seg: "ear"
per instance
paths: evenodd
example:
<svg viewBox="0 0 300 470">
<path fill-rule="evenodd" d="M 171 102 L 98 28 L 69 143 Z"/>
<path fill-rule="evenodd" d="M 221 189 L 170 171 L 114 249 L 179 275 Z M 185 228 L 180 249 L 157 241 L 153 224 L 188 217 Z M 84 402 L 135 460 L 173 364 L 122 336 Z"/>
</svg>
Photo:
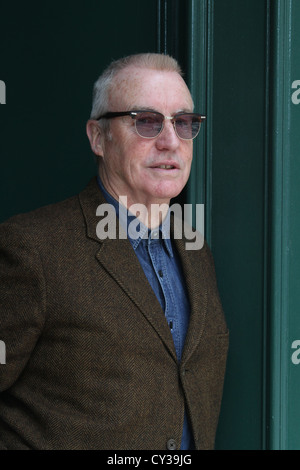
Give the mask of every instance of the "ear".
<svg viewBox="0 0 300 470">
<path fill-rule="evenodd" d="M 96 120 L 88 120 L 87 124 L 86 125 L 86 130 L 92 151 L 98 156 L 103 156 L 103 150 L 104 152 L 102 141 L 103 143 L 103 133 Z"/>
</svg>

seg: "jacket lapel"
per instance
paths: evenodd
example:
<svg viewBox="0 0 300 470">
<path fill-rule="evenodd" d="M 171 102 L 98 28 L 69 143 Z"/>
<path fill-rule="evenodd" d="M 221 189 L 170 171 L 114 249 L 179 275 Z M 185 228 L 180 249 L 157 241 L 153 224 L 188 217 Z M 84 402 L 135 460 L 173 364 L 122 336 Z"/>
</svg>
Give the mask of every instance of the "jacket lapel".
<svg viewBox="0 0 300 470">
<path fill-rule="evenodd" d="M 164 343 L 167 348 L 176 362 L 176 353 L 171 333 L 160 305 L 148 281 L 140 264 L 128 239 L 110 239 L 100 240 L 97 236 L 96 231 L 96 227 L 100 219 L 96 215 L 96 210 L 99 205 L 107 202 L 99 188 L 95 177 L 89 184 L 80 194 L 79 197 L 87 229 L 87 236 L 95 240 L 99 243 L 99 247 L 95 255 L 98 261 L 107 272 L 119 285 L 130 298 L 149 322 Z M 119 222 L 117 219 L 116 234 L 119 234 Z"/>
<path fill-rule="evenodd" d="M 204 327 L 207 310 L 208 295 L 207 292 L 207 282 L 204 271 L 203 260 L 203 249 L 195 251 L 185 249 L 185 244 L 187 240 L 183 239 L 175 239 L 174 242 L 182 263 L 183 270 L 189 297 L 191 309 L 189 326 L 185 342 L 182 359 L 182 365 L 190 358 L 201 339 Z"/>
</svg>

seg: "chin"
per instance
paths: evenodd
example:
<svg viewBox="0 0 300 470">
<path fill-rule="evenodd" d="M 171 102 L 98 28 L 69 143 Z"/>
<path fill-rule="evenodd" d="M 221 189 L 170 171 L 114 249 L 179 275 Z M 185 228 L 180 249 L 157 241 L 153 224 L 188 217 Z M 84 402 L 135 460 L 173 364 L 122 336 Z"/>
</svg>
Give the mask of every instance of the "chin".
<svg viewBox="0 0 300 470">
<path fill-rule="evenodd" d="M 181 187 L 173 188 L 175 187 L 169 188 L 162 188 L 154 194 L 153 195 L 155 198 L 164 200 L 168 200 L 168 201 L 178 196 L 182 191 L 184 187 L 185 186 L 179 186 Z"/>
</svg>

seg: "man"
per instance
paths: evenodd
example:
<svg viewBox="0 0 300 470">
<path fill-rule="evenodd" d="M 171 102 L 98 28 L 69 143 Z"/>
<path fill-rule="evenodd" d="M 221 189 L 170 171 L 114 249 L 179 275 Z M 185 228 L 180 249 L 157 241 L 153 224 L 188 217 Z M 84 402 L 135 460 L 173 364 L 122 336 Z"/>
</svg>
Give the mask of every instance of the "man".
<svg viewBox="0 0 300 470">
<path fill-rule="evenodd" d="M 4 449 L 163 449 L 213 449 L 222 392 L 228 341 L 227 329 L 217 290 L 212 258 L 207 245 L 197 250 L 186 250 L 186 240 L 175 238 L 168 207 L 171 199 L 179 194 L 187 182 L 191 168 L 193 139 L 199 131 L 204 116 L 193 114 L 193 101 L 175 60 L 161 54 L 139 54 L 114 62 L 95 83 L 92 115 L 86 126 L 91 147 L 99 161 L 99 173 L 79 195 L 63 202 L 12 218 L 0 226 L 0 286 L 1 338 L 6 344 L 6 364 L 0 366 L 0 442 Z M 106 236 L 99 230 L 108 202 L 117 215 L 116 237 Z M 134 231 L 128 230 L 131 222 L 138 222 Z"/>
</svg>

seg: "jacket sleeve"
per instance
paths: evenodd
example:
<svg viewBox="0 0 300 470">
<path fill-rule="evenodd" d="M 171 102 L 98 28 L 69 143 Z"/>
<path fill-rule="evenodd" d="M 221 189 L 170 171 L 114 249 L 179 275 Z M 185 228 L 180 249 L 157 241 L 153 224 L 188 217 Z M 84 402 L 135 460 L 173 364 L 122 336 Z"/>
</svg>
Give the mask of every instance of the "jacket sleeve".
<svg viewBox="0 0 300 470">
<path fill-rule="evenodd" d="M 2 354 L 0 368 L 0 393 L 9 388 L 17 379 L 29 360 L 43 327 L 45 316 L 45 284 L 41 260 L 30 236 L 26 233 L 26 229 L 19 224 L 8 222 L 0 225 L 0 337 L 2 348 Z"/>
</svg>

